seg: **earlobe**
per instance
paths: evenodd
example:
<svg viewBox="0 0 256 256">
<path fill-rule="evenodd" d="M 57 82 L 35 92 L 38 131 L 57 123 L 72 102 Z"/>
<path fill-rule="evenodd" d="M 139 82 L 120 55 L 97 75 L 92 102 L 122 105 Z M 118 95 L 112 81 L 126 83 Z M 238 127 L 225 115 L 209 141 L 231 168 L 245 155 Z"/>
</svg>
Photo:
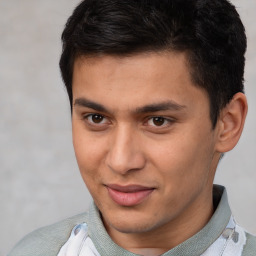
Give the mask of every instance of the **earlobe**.
<svg viewBox="0 0 256 256">
<path fill-rule="evenodd" d="M 243 130 L 245 120 L 247 112 L 248 107 L 246 97 L 244 94 L 239 92 L 235 94 L 230 102 L 222 109 L 217 126 L 218 126 L 218 132 L 217 137 L 218 135 L 216 146 L 216 151 L 221 153 L 226 152 L 231 150 L 235 147 L 238 142 L 240 137 Z"/>
</svg>

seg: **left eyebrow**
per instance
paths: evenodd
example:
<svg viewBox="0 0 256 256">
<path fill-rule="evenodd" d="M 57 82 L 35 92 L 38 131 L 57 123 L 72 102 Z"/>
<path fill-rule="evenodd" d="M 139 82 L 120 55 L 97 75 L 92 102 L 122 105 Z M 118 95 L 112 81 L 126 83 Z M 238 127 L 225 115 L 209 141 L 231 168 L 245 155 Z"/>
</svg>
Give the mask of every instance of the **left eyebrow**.
<svg viewBox="0 0 256 256">
<path fill-rule="evenodd" d="M 142 107 L 137 108 L 135 111 L 135 113 L 140 114 L 146 113 L 150 113 L 154 112 L 170 110 L 175 111 L 180 111 L 186 108 L 186 106 L 185 105 L 181 105 L 173 101 L 168 101 L 164 102 L 158 103 L 146 105 Z"/>
</svg>

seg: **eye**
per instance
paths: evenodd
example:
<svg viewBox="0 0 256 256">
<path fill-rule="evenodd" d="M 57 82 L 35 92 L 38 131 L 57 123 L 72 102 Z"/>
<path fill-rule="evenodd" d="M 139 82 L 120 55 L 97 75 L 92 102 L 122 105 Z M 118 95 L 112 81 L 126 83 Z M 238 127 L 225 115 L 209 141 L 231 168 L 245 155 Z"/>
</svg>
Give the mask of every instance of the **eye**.
<svg viewBox="0 0 256 256">
<path fill-rule="evenodd" d="M 152 117 L 149 119 L 148 120 L 148 125 L 156 127 L 164 127 L 170 124 L 171 122 L 172 124 L 172 120 L 159 116 L 155 116 L 157 117 Z"/>
<path fill-rule="evenodd" d="M 99 114 L 90 114 L 88 115 L 87 115 L 83 118 L 86 119 L 87 119 L 90 124 L 106 124 L 108 122 L 106 118 L 103 115 Z"/>
</svg>

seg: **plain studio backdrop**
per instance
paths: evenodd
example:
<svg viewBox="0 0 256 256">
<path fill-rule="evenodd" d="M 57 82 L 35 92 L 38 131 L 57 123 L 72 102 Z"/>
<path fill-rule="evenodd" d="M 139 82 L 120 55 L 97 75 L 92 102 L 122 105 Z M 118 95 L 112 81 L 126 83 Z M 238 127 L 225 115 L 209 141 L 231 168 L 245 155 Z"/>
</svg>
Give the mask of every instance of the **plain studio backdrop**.
<svg viewBox="0 0 256 256">
<path fill-rule="evenodd" d="M 88 208 L 91 199 L 80 176 L 73 151 L 71 133 L 71 122 L 68 98 L 61 80 L 58 64 L 61 51 L 61 43 L 60 38 L 65 22 L 79 1 L 75 0 L 0 0 L 0 109 L 1 113 L 0 126 L 0 231 L 0 255 L 5 255 L 18 240 L 33 230 L 84 211 Z M 243 135 L 237 147 L 232 152 L 227 153 L 219 165 L 215 182 L 226 186 L 228 191 L 230 204 L 237 221 L 252 233 L 256 233 L 256 99 L 256 29 L 255 22 L 256 0 L 232 0 L 241 16 L 247 31 L 248 41 L 248 46 L 245 76 L 245 86 L 249 104 L 249 111 Z"/>
</svg>

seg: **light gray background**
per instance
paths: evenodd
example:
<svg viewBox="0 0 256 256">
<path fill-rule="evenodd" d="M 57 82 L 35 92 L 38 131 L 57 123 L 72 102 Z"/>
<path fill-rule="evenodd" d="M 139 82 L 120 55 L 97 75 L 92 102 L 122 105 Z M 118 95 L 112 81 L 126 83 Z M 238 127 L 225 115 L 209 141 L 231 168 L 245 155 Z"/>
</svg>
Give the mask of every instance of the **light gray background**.
<svg viewBox="0 0 256 256">
<path fill-rule="evenodd" d="M 70 116 L 68 99 L 61 80 L 58 67 L 58 62 L 61 50 L 60 37 L 65 22 L 79 0 L 0 0 L 0 109 L 1 113 L 0 126 L 0 242 L 0 255 L 5 255 L 18 240 L 32 230 L 86 210 L 90 201 L 90 197 L 81 179 L 75 159 L 72 146 Z M 216 179 L 217 183 L 224 184 L 228 190 L 231 206 L 238 222 L 247 228 L 250 232 L 256 233 L 256 156 L 255 152 L 256 140 L 256 74 L 255 70 L 256 62 L 256 29 L 255 22 L 256 0 L 232 0 L 237 7 L 246 27 L 248 36 L 248 46 L 245 84 L 250 108 L 244 132 L 239 144 L 232 152 L 226 154 L 219 167 Z"/>
</svg>

